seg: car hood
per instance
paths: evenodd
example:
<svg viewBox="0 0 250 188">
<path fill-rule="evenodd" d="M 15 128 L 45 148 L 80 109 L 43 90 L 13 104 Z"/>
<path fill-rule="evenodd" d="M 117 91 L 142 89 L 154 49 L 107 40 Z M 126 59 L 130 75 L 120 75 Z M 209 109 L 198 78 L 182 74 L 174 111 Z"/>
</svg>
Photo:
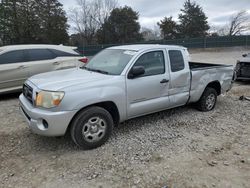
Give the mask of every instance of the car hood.
<svg viewBox="0 0 250 188">
<path fill-rule="evenodd" d="M 27 80 L 31 82 L 35 85 L 40 89 L 42 90 L 59 91 L 59 90 L 64 91 L 64 89 L 68 87 L 73 86 L 80 84 L 88 84 L 91 82 L 100 81 L 104 82 L 102 81 L 112 78 L 113 76 L 89 71 L 82 69 L 77 68 L 79 69 L 71 69 L 56 71 L 40 74 L 33 76 Z"/>
</svg>

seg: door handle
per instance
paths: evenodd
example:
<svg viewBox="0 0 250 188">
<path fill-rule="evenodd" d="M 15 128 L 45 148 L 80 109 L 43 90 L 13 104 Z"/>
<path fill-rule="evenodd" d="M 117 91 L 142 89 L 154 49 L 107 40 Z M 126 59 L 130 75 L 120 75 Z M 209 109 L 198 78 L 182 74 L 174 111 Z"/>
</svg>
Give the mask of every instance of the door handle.
<svg viewBox="0 0 250 188">
<path fill-rule="evenodd" d="M 170 82 L 168 81 L 170 80 L 164 79 L 160 81 L 161 84 L 166 83 Z"/>
<path fill-rule="evenodd" d="M 59 65 L 61 63 L 57 62 L 54 62 L 53 65 Z"/>
</svg>

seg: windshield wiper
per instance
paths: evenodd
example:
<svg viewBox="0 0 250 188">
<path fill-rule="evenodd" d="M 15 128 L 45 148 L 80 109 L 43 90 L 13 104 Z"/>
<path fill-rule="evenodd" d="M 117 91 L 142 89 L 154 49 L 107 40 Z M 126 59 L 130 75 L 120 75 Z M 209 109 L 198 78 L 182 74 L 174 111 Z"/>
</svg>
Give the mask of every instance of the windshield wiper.
<svg viewBox="0 0 250 188">
<path fill-rule="evenodd" d="M 109 74 L 109 72 L 101 70 L 96 69 L 92 69 L 92 71 L 104 74 Z"/>
<path fill-rule="evenodd" d="M 84 69 L 90 71 L 97 72 L 103 74 L 109 74 L 109 72 L 97 69 L 87 68 L 89 67 L 82 66 L 81 69 Z"/>
</svg>

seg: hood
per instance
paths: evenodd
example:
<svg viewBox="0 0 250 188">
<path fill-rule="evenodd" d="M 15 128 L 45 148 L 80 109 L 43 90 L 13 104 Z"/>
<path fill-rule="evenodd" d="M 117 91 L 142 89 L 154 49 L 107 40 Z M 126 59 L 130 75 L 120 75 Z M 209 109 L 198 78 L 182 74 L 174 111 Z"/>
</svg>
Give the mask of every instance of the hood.
<svg viewBox="0 0 250 188">
<path fill-rule="evenodd" d="M 28 79 L 31 82 L 39 88 L 39 89 L 53 91 L 60 91 L 58 90 L 64 91 L 62 90 L 68 87 L 73 86 L 80 84 L 85 84 L 96 81 L 104 81 L 104 80 L 112 78 L 113 76 L 89 71 L 81 69 L 66 69 L 68 70 L 63 70 L 50 72 L 36 75 Z"/>
</svg>

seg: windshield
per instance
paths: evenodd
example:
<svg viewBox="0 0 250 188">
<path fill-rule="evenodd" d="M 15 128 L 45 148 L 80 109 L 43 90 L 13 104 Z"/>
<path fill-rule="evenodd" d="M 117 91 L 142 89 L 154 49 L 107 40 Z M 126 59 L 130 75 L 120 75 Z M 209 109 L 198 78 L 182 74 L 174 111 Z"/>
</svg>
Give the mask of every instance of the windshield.
<svg viewBox="0 0 250 188">
<path fill-rule="evenodd" d="M 88 70 L 97 71 L 97 72 L 109 74 L 114 75 L 120 75 L 128 63 L 136 52 L 136 51 L 127 50 L 113 49 L 107 49 L 102 51 L 92 58 L 89 62 L 84 68 Z"/>
</svg>

